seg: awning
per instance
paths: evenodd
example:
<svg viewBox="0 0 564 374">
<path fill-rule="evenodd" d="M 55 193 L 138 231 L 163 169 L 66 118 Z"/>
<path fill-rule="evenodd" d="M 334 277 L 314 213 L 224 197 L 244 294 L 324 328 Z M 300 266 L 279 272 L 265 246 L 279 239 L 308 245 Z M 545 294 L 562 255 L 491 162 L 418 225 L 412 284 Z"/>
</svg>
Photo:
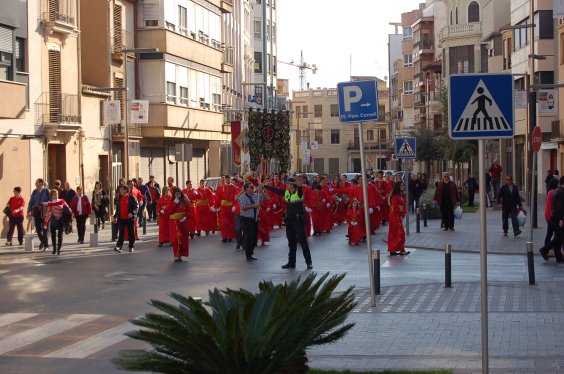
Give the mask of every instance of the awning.
<svg viewBox="0 0 564 374">
<path fill-rule="evenodd" d="M 543 142 L 542 141 L 540 150 L 547 150 L 558 149 L 558 143 L 554 142 Z"/>
</svg>

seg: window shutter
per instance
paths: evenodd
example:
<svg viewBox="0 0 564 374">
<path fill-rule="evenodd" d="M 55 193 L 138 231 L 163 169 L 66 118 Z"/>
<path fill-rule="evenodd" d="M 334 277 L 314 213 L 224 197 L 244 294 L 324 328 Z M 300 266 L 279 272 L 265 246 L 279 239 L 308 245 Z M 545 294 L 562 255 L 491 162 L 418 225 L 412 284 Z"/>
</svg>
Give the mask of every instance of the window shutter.
<svg viewBox="0 0 564 374">
<path fill-rule="evenodd" d="M 144 24 L 147 28 L 147 26 L 158 27 L 159 13 L 159 6 L 158 2 L 153 2 L 145 1 L 143 4 L 143 14 Z"/>
<path fill-rule="evenodd" d="M 123 48 L 123 35 L 122 28 L 123 30 L 122 23 L 122 5 L 114 5 L 113 10 L 113 14 L 114 20 L 113 24 L 114 30 L 114 52 L 120 52 Z"/>
<path fill-rule="evenodd" d="M 7 28 L 0 26 L 0 51 L 11 53 L 13 52 L 13 33 L 12 29 Z"/>
<path fill-rule="evenodd" d="M 49 50 L 48 54 L 49 70 L 49 121 L 52 123 L 58 123 L 61 115 L 61 60 L 59 51 Z"/>
<path fill-rule="evenodd" d="M 124 116 L 125 105 L 124 100 L 124 91 L 116 91 L 115 94 L 115 99 L 120 101 L 120 107 L 121 117 L 123 120 Z M 115 77 L 115 87 L 124 87 L 124 82 L 123 78 L 121 78 Z"/>
</svg>

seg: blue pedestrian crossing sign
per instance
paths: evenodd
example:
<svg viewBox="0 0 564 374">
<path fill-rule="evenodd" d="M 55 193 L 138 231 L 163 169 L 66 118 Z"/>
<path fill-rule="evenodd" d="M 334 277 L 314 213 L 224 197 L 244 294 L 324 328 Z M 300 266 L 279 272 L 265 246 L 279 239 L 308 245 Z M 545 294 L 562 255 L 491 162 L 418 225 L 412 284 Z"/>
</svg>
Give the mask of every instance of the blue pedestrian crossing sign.
<svg viewBox="0 0 564 374">
<path fill-rule="evenodd" d="M 341 82 L 337 84 L 337 89 L 339 108 L 339 116 L 340 122 L 358 122 L 374 120 L 378 120 L 379 116 L 378 109 L 378 92 L 376 79 L 361 81 Z"/>
<path fill-rule="evenodd" d="M 449 95 L 449 134 L 451 138 L 456 140 L 467 139 L 489 139 L 512 138 L 514 134 L 514 83 L 512 74 L 459 74 L 450 76 Z"/>
<path fill-rule="evenodd" d="M 416 159 L 416 137 L 406 137 L 404 138 L 396 138 L 396 155 L 398 159 Z"/>
</svg>

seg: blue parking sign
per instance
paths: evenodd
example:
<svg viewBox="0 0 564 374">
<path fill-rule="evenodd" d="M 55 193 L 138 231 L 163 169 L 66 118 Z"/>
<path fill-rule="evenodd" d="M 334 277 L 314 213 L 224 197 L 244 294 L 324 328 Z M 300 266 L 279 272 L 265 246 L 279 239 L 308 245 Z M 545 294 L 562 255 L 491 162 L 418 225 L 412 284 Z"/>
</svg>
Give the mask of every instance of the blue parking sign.
<svg viewBox="0 0 564 374">
<path fill-rule="evenodd" d="M 361 81 L 341 82 L 337 84 L 337 88 L 339 107 L 339 116 L 340 122 L 348 123 L 374 120 L 378 120 L 379 116 L 378 109 L 378 92 L 376 80 Z"/>
</svg>

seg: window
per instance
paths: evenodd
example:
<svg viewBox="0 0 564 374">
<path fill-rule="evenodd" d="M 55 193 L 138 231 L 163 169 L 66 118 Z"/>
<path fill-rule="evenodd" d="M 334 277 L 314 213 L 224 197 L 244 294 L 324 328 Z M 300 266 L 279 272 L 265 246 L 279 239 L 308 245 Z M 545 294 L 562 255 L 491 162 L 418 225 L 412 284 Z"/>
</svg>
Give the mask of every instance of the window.
<svg viewBox="0 0 564 374">
<path fill-rule="evenodd" d="M 413 66 L 413 59 L 411 54 L 407 53 L 403 55 L 404 68 L 405 67 L 409 67 Z"/>
<path fill-rule="evenodd" d="M 318 145 L 322 145 L 323 143 L 323 130 L 319 129 L 315 129 L 317 130 L 314 130 L 314 140 L 317 141 Z"/>
<path fill-rule="evenodd" d="M 172 104 L 176 104 L 176 83 L 168 81 L 167 82 L 167 92 L 166 97 L 167 103 Z"/>
<path fill-rule="evenodd" d="M 262 73 L 262 53 L 260 52 L 254 52 L 254 73 Z"/>
<path fill-rule="evenodd" d="M 0 79 L 7 80 L 13 80 L 13 68 L 12 64 L 13 42 L 13 32 L 11 29 L 0 26 Z"/>
<path fill-rule="evenodd" d="M 367 130 L 367 141 L 374 141 L 374 130 Z"/>
<path fill-rule="evenodd" d="M 330 109 L 330 116 L 333 117 L 338 117 L 339 115 L 339 113 L 338 104 L 331 104 Z"/>
<path fill-rule="evenodd" d="M 340 130 L 338 129 L 331 129 L 331 144 L 340 144 Z"/>
<path fill-rule="evenodd" d="M 159 5 L 158 3 L 154 3 L 144 2 L 143 5 L 143 16 L 145 27 L 158 27 L 159 25 Z"/>
<path fill-rule="evenodd" d="M 221 109 L 221 95 L 216 93 L 213 93 L 212 95 L 212 99 L 213 107 L 214 111 L 219 112 Z"/>
<path fill-rule="evenodd" d="M 404 94 L 409 94 L 413 93 L 413 81 L 404 81 L 403 84 L 403 88 Z"/>
<path fill-rule="evenodd" d="M 403 27 L 403 40 L 411 40 L 413 35 L 412 34 L 412 29 L 410 26 L 407 26 Z"/>
<path fill-rule="evenodd" d="M 308 107 L 309 106 L 306 105 L 302 106 L 302 118 L 308 118 L 309 114 L 308 111 Z"/>
<path fill-rule="evenodd" d="M 276 40 L 276 24 L 274 23 L 272 23 L 272 38 L 275 42 Z"/>
<path fill-rule="evenodd" d="M 475 1 L 473 1 L 469 4 L 468 9 L 468 22 L 479 22 L 480 20 L 480 14 L 479 16 L 480 9 L 479 4 Z"/>
<path fill-rule="evenodd" d="M 188 104 L 188 89 L 189 88 L 180 86 L 180 104 L 183 105 L 187 106 Z"/>
<path fill-rule="evenodd" d="M 25 44 L 24 46 L 25 39 L 21 38 L 16 38 L 15 50 L 16 64 L 16 71 L 22 72 L 26 71 L 25 62 Z"/>
<path fill-rule="evenodd" d="M 315 118 L 319 118 L 322 117 L 322 105 L 316 105 L 318 104 L 314 105 L 314 116 Z"/>
<path fill-rule="evenodd" d="M 457 73 L 460 74 L 465 74 L 469 73 L 469 61 L 467 60 L 463 61 L 458 61 L 457 66 Z"/>
<path fill-rule="evenodd" d="M 534 16 L 534 22 L 535 26 L 534 31 L 534 36 L 535 40 L 544 39 L 553 39 L 553 14 L 552 10 L 539 10 Z"/>
<path fill-rule="evenodd" d="M 262 24 L 260 20 L 255 20 L 254 23 L 254 38 L 260 40 L 262 35 Z"/>
<path fill-rule="evenodd" d="M 271 34 L 270 30 L 271 28 L 271 24 L 270 20 L 267 20 L 266 31 L 266 40 L 269 41 L 271 40 Z"/>
<path fill-rule="evenodd" d="M 183 7 L 184 6 L 179 6 L 179 10 L 178 29 L 179 33 L 186 35 L 188 34 L 187 23 L 187 8 Z"/>
</svg>

